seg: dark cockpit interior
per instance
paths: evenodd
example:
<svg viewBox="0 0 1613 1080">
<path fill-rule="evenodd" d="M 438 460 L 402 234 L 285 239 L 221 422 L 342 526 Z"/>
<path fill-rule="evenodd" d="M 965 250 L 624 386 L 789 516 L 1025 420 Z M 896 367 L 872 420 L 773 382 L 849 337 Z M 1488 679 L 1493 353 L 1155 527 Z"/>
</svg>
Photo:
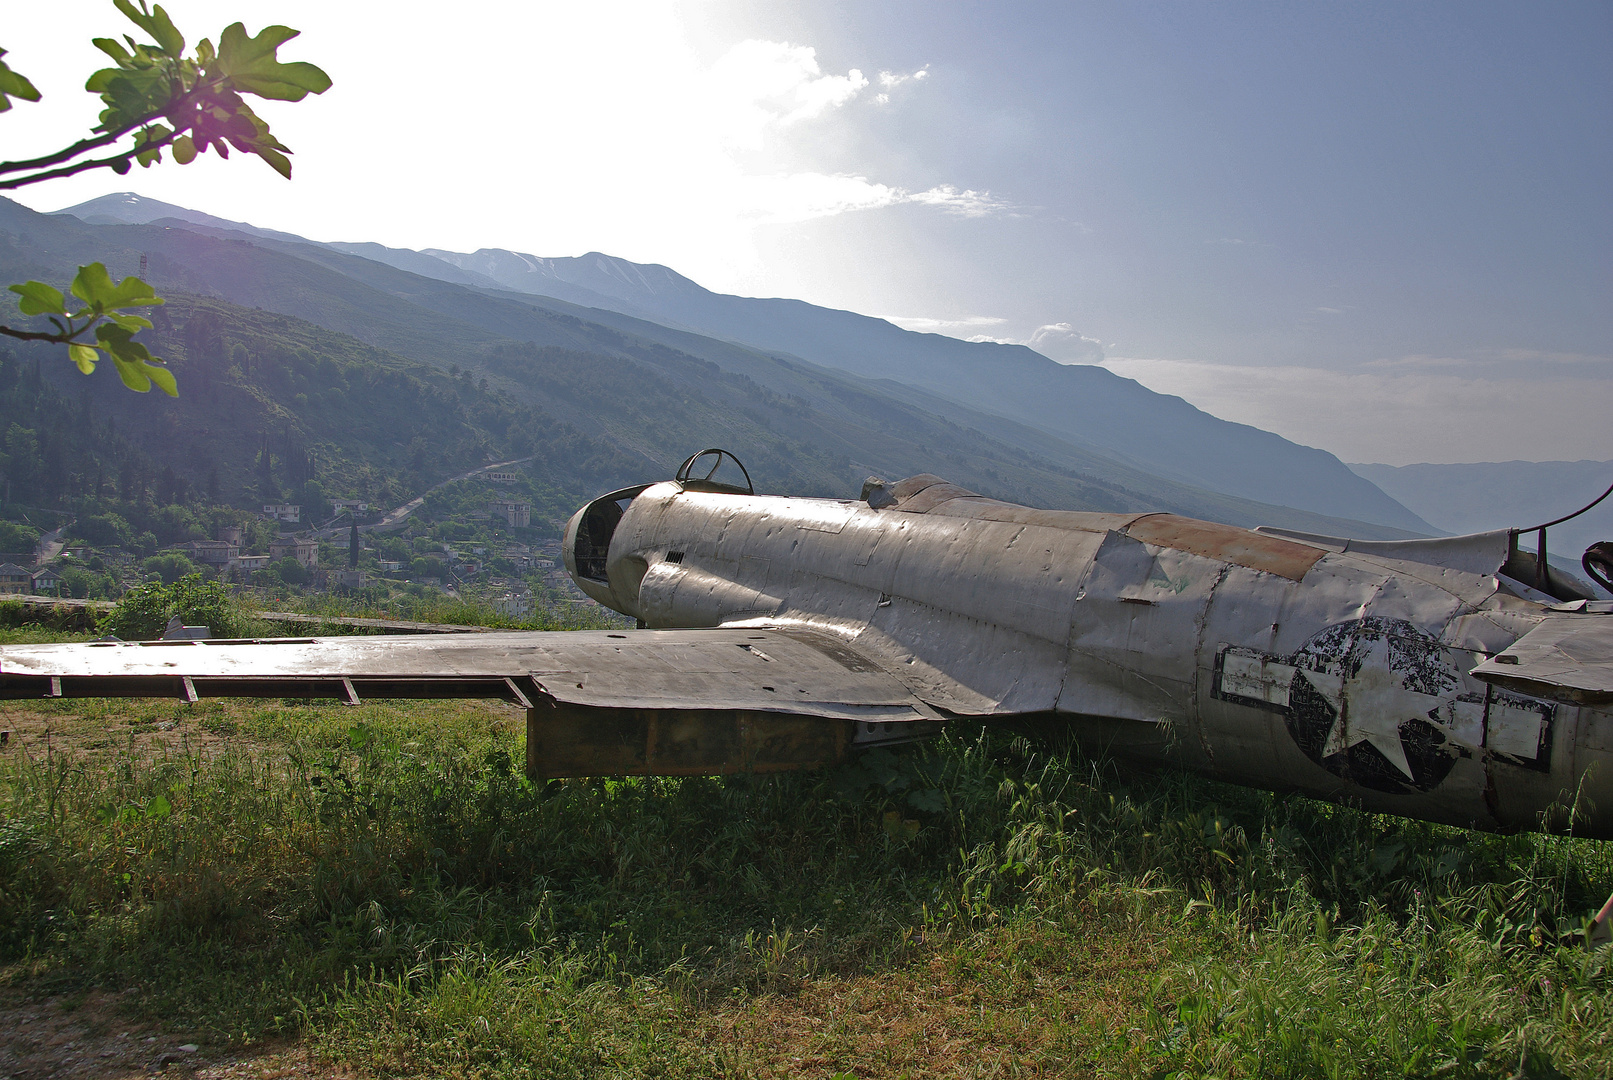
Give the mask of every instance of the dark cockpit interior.
<svg viewBox="0 0 1613 1080">
<path fill-rule="evenodd" d="M 591 502 L 584 511 L 579 524 L 573 550 L 576 569 L 579 576 L 608 584 L 607 565 L 610 544 L 615 531 L 632 499 L 649 485 L 639 485 L 610 493 Z"/>
</svg>

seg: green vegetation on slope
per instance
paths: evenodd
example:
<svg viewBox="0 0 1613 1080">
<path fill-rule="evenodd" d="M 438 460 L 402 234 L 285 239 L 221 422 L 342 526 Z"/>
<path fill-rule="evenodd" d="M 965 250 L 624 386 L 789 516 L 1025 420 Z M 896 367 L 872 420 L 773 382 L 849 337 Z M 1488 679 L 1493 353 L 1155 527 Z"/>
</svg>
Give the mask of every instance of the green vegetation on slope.
<svg viewBox="0 0 1613 1080">
<path fill-rule="evenodd" d="M 0 389 L 10 420 L 34 440 L 30 472 L 14 472 L 13 498 L 93 512 L 104 499 L 138 502 L 133 489 L 152 485 L 157 506 L 191 495 L 245 505 L 303 498 L 314 506 L 332 496 L 356 497 L 390 509 L 448 477 L 494 460 L 536 456 L 543 475 L 566 491 L 565 506 L 631 469 L 633 463 L 615 450 L 472 378 L 469 370 L 445 371 L 397 357 L 295 319 L 194 297 L 175 296 L 162 312 L 152 338 L 187 386 L 180 399 L 130 398 L 108 380 L 74 381 L 32 359 L 0 360 Z"/>
</svg>

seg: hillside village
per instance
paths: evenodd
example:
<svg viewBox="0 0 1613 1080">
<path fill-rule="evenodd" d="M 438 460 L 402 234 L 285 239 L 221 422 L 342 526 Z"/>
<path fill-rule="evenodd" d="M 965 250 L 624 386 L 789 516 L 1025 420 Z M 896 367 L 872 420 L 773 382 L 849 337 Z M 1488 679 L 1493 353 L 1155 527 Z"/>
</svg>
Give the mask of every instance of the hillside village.
<svg viewBox="0 0 1613 1080">
<path fill-rule="evenodd" d="M 408 615 L 443 599 L 460 601 L 513 622 L 597 605 L 579 591 L 564 570 L 559 548 L 564 517 L 533 515 L 532 476 L 519 465 L 503 465 L 446 483 L 401 507 L 377 506 L 362 498 L 322 497 L 317 484 L 303 485 L 302 494 L 315 496 L 307 503 L 279 502 L 246 508 L 218 505 L 160 484 L 148 489 L 63 499 L 57 508 L 6 501 L 0 533 L 0 595 L 111 600 L 145 581 L 173 582 L 190 573 L 221 582 L 259 606 L 294 607 L 302 600 L 320 600 L 323 605 Z M 26 472 L 36 433 L 13 423 L 4 443 L 8 451 L 0 462 L 10 476 Z"/>
</svg>

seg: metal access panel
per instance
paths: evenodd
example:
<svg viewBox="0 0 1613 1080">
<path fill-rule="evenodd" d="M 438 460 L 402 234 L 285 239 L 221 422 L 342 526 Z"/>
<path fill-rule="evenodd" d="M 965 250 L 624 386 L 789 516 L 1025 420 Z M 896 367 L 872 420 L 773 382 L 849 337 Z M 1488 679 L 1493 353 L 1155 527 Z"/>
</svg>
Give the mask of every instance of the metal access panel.
<svg viewBox="0 0 1613 1080">
<path fill-rule="evenodd" d="M 528 709 L 526 767 L 530 779 L 594 776 L 651 775 L 676 776 L 760 773 L 817 768 L 844 760 L 853 739 L 855 722 L 818 717 L 734 710 L 607 708 L 576 706 L 561 702 Z"/>
</svg>

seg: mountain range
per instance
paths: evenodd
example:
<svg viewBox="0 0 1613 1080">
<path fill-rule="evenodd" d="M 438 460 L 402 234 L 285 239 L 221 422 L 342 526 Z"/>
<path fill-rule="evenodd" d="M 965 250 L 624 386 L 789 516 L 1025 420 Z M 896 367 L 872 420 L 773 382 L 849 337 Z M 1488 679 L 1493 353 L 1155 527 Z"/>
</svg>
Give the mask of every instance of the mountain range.
<svg viewBox="0 0 1613 1080">
<path fill-rule="evenodd" d="M 793 301 L 715 294 L 669 269 L 592 254 L 573 259 L 540 259 L 507 251 L 417 252 L 356 243 L 322 244 L 123 193 L 46 216 L 0 200 L 0 273 L 63 283 L 75 264 L 99 259 L 119 277 L 146 263 L 146 277 L 163 293 L 212 301 L 209 313 L 228 327 L 227 305 L 276 313 L 436 370 L 473 372 L 485 387 L 611 448 L 624 482 L 668 473 L 678 459 L 702 445 L 729 444 L 773 490 L 844 496 L 868 473 L 939 472 L 985 493 L 1037 504 L 1098 509 L 1165 509 L 1241 524 L 1266 524 L 1379 538 L 1432 533 L 1438 529 L 1331 455 L 1244 425 L 1231 424 L 1097 367 L 1058 364 L 1024 347 L 914 333 L 880 320 Z M 282 423 L 301 424 L 294 396 L 278 405 Z"/>
</svg>

